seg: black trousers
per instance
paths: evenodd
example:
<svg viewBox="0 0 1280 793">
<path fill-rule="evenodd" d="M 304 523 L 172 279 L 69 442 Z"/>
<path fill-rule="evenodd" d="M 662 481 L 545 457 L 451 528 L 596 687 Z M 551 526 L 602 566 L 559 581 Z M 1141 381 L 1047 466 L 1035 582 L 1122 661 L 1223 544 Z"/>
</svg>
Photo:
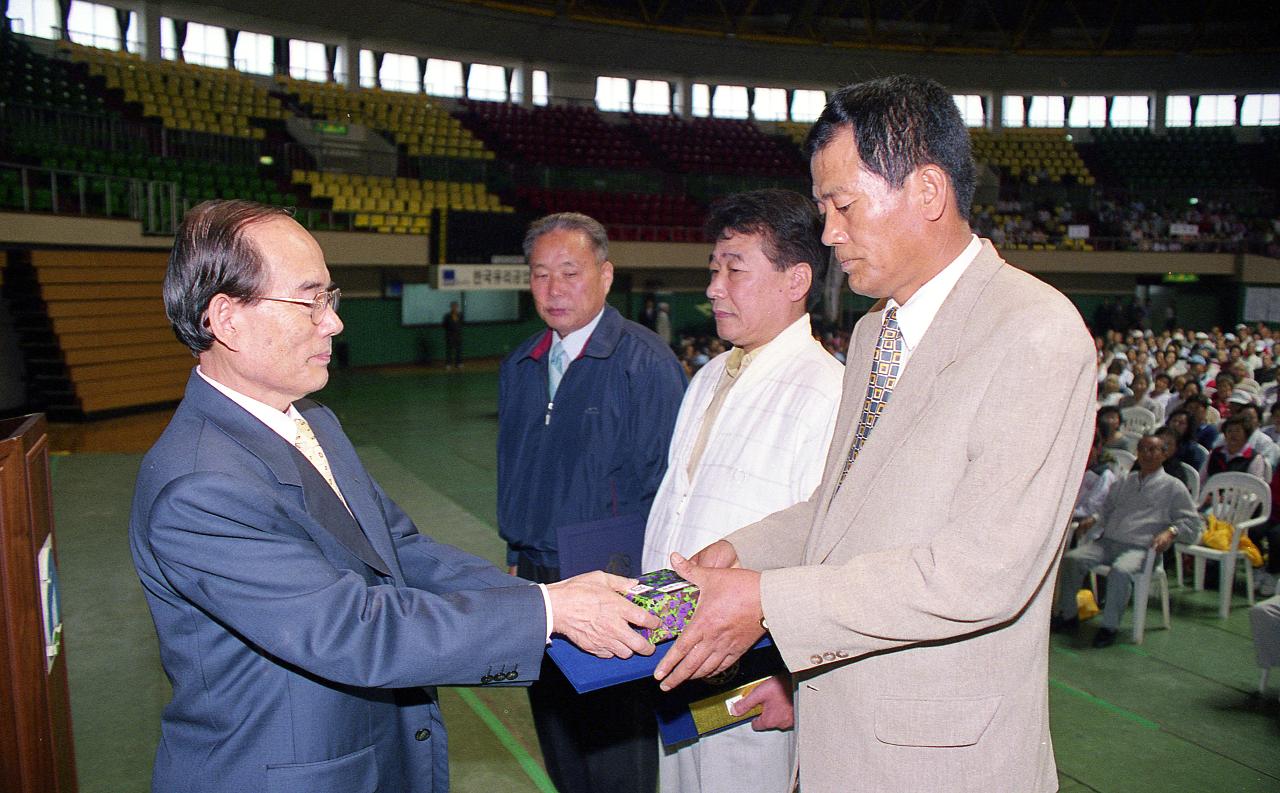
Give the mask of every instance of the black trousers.
<svg viewBox="0 0 1280 793">
<path fill-rule="evenodd" d="M 537 735 L 548 774 L 560 793 L 654 793 L 657 788 L 659 750 L 656 723 L 652 702 L 657 686 L 648 679 L 579 695 L 549 657 L 544 657 L 539 678 L 528 690 Z M 541 583 L 552 583 L 559 580 L 559 568 L 536 565 L 522 556 L 517 566 L 518 576 Z"/>
</svg>

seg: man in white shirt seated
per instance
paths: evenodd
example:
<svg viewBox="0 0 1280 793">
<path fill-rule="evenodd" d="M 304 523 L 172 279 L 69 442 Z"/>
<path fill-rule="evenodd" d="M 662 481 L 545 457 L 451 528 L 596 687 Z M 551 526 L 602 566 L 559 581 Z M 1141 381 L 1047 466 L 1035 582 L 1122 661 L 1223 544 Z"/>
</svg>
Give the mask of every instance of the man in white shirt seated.
<svg viewBox="0 0 1280 793">
<path fill-rule="evenodd" d="M 1082 519 L 1078 528 L 1088 539 L 1064 555 L 1058 587 L 1058 604 L 1051 628 L 1057 632 L 1072 632 L 1079 626 L 1076 592 L 1091 568 L 1101 564 L 1110 565 L 1111 572 L 1107 579 L 1101 625 L 1093 641 L 1093 647 L 1107 647 L 1115 642 L 1120 619 L 1128 603 L 1135 576 L 1140 575 L 1148 549 L 1161 554 L 1176 541 L 1191 543 L 1198 538 L 1202 522 L 1185 486 L 1161 468 L 1166 455 L 1165 443 L 1154 434 L 1141 438 L 1137 448 L 1137 469 L 1121 479 L 1111 488 L 1100 513 Z"/>
<path fill-rule="evenodd" d="M 730 196 L 713 205 L 706 229 L 715 246 L 709 259 L 710 283 L 707 289 L 719 336 L 736 346 L 713 359 L 695 375 L 681 405 L 670 448 L 669 463 L 648 518 L 643 561 L 645 571 L 669 567 L 672 552 L 688 557 L 737 529 L 808 498 L 820 483 L 841 397 L 843 367 L 813 338 L 806 304 L 821 291 L 829 255 L 821 240 L 821 223 L 811 200 L 787 190 L 761 190 Z M 735 713 L 744 713 L 761 704 L 765 710 L 750 726 L 740 725 L 664 753 L 660 760 L 660 787 L 666 793 L 708 793 L 743 789 L 785 791 L 791 783 L 794 741 L 790 675 L 783 674 L 766 681 L 736 705 Z"/>
</svg>

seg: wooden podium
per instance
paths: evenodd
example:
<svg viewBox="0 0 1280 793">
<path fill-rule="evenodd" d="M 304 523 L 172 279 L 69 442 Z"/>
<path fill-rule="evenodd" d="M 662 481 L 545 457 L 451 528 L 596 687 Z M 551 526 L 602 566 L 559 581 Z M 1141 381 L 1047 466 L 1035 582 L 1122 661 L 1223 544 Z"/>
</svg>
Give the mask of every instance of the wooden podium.
<svg viewBox="0 0 1280 793">
<path fill-rule="evenodd" d="M 42 413 L 0 421 L 0 654 L 0 786 L 0 790 L 28 793 L 75 793 L 76 785 L 65 646 L 62 637 L 53 531 L 47 424 Z"/>
</svg>

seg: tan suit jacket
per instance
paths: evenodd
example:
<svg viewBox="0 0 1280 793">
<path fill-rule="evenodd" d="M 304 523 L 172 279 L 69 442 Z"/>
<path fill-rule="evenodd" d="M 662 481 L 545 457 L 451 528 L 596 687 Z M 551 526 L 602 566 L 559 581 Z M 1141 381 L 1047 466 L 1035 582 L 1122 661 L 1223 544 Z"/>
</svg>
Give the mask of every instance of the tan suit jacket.
<svg viewBox="0 0 1280 793">
<path fill-rule="evenodd" d="M 984 239 L 979 255 L 961 277 L 914 351 L 888 405 L 837 494 L 835 488 L 858 422 L 882 313 L 869 314 L 855 327 L 844 382 L 844 395 L 822 483 L 811 498 L 728 536 L 745 567 L 762 570 L 762 609 L 785 663 L 798 677 L 799 770 L 803 793 L 870 791 L 877 793 L 965 791 L 1052 791 L 1058 789 L 1048 723 L 1047 648 L 1052 592 L 1069 516 L 1086 461 L 1093 424 L 1095 365 L 1092 341 L 1075 307 L 1054 289 L 1007 264 Z"/>
</svg>

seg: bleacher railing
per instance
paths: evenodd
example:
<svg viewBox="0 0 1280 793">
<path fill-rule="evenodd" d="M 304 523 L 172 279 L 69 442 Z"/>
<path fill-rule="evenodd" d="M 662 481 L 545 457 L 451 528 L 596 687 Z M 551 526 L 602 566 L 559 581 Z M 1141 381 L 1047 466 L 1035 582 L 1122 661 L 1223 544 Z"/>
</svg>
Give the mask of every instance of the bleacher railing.
<svg viewBox="0 0 1280 793">
<path fill-rule="evenodd" d="M 113 176 L 0 162 L 0 174 L 16 174 L 16 191 L 0 202 L 0 210 L 19 210 L 25 212 L 48 212 L 54 214 L 127 219 L 138 221 L 144 234 L 173 235 L 180 217 L 177 185 L 172 182 Z"/>
</svg>

